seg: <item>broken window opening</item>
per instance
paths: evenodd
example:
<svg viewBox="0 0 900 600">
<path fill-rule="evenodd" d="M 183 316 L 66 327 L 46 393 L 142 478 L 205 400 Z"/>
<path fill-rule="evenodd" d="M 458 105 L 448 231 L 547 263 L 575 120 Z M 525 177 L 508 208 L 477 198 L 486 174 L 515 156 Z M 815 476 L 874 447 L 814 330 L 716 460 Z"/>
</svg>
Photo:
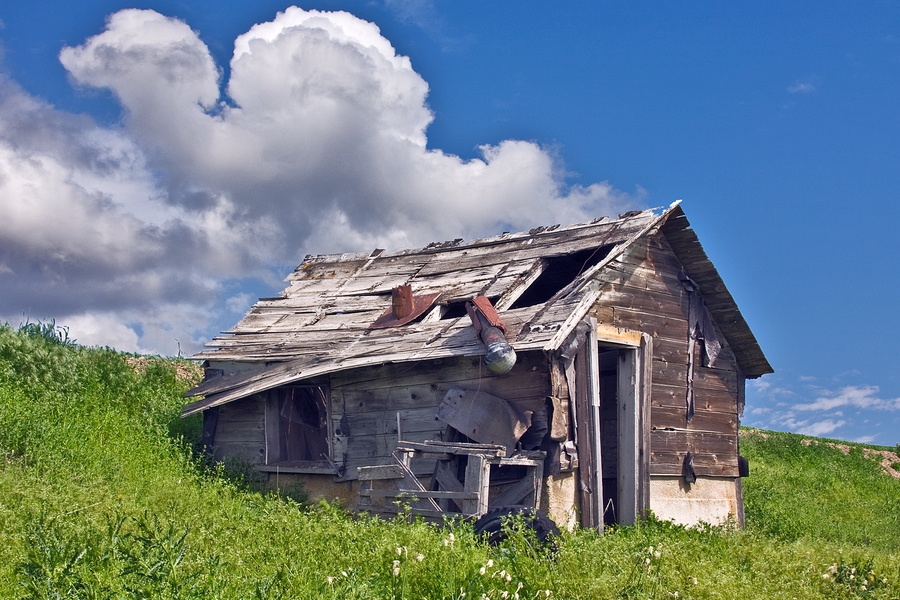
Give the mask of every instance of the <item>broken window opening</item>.
<svg viewBox="0 0 900 600">
<path fill-rule="evenodd" d="M 513 309 L 543 304 L 576 279 L 580 274 L 601 262 L 611 251 L 613 244 L 600 247 L 586 249 L 566 255 L 545 258 L 546 265 L 542 272 L 537 278 L 509 308 Z"/>
<path fill-rule="evenodd" d="M 269 416 L 274 427 L 267 427 L 268 464 L 289 464 L 316 463 L 329 462 L 327 395 L 322 387 L 284 387 L 269 392 Z"/>
</svg>

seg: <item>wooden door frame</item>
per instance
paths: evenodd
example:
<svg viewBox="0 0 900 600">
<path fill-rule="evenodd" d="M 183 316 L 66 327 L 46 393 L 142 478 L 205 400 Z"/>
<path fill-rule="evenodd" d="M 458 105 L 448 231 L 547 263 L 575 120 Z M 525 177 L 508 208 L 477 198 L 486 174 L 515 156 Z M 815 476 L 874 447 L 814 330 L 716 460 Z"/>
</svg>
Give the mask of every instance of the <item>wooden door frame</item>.
<svg viewBox="0 0 900 600">
<path fill-rule="evenodd" d="M 587 371 L 578 380 L 583 385 L 576 385 L 576 394 L 582 401 L 578 405 L 591 408 L 587 425 L 588 439 L 578 452 L 590 452 L 589 464 L 592 471 L 587 478 L 582 475 L 582 482 L 597 491 L 590 497 L 589 518 L 592 527 L 603 528 L 602 456 L 600 434 L 599 353 L 600 347 L 618 350 L 617 410 L 618 414 L 617 499 L 617 522 L 630 525 L 645 517 L 650 503 L 649 481 L 650 465 L 650 404 L 652 381 L 652 338 L 649 334 L 597 324 L 596 319 L 590 318 L 591 327 L 579 355 L 583 355 L 577 366 Z"/>
</svg>

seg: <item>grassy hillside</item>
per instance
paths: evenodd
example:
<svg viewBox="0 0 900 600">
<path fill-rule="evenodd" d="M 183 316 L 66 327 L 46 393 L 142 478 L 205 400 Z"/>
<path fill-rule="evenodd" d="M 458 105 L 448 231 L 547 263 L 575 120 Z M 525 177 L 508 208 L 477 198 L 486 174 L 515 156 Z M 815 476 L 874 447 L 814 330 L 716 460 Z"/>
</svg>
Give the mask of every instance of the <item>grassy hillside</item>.
<svg viewBox="0 0 900 600">
<path fill-rule="evenodd" d="M 19 331 L 0 325 L 0 598 L 473 598 L 579 598 L 900 598 L 900 482 L 889 476 L 857 446 L 843 450 L 799 436 L 752 431 L 742 439 L 742 452 L 751 459 L 752 476 L 745 480 L 748 527 L 686 529 L 653 521 L 599 535 L 584 531 L 562 537 L 554 552 L 536 549 L 523 533 L 497 549 L 482 545 L 465 525 L 439 527 L 355 518 L 334 505 L 304 506 L 289 498 L 253 490 L 222 466 L 208 465 L 191 451 L 200 421 L 178 419 L 183 392 L 194 375 L 188 362 L 133 357 L 107 349 L 86 349 L 69 344 L 53 327 L 36 325 Z"/>
</svg>

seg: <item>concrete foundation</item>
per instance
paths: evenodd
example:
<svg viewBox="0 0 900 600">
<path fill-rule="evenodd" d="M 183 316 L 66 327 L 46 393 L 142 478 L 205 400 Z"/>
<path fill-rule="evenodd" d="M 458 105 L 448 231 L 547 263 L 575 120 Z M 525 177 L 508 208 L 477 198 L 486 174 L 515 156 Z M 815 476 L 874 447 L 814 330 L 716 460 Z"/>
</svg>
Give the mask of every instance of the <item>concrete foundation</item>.
<svg viewBox="0 0 900 600">
<path fill-rule="evenodd" d="M 735 478 L 723 478 L 698 477 L 696 483 L 688 484 L 680 477 L 650 477 L 650 507 L 657 518 L 688 526 L 703 522 L 711 524 L 722 524 L 731 514 L 737 523 L 739 512 L 739 497 Z"/>
<path fill-rule="evenodd" d="M 565 529 L 572 531 L 578 523 L 576 494 L 577 490 L 577 481 L 576 472 L 564 472 L 546 478 L 544 482 L 543 491 L 540 508 L 550 516 L 561 530 Z"/>
</svg>

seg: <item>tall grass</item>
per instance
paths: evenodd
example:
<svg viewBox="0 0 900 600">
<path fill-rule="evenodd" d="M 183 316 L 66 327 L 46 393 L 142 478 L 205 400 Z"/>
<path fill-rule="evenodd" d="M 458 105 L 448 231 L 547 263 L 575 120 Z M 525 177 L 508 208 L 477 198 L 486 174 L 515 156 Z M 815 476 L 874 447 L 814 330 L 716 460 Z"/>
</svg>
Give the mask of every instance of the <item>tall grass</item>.
<svg viewBox="0 0 900 600">
<path fill-rule="evenodd" d="M 259 493 L 193 452 L 200 421 L 179 419 L 187 363 L 165 359 L 140 359 L 102 348 L 83 348 L 39 330 L 0 326 L 0 598 L 547 598 L 891 598 L 900 598 L 900 568 L 896 552 L 900 531 L 891 528 L 888 513 L 899 493 L 896 483 L 853 457 L 834 457 L 822 447 L 805 447 L 789 436 L 767 449 L 767 440 L 745 439 L 742 447 L 754 463 L 753 476 L 745 482 L 750 526 L 744 531 L 731 527 L 686 529 L 651 519 L 639 526 L 618 528 L 603 536 L 584 531 L 564 535 L 553 548 L 543 548 L 515 522 L 507 540 L 495 549 L 478 541 L 467 524 L 448 523 L 443 526 L 358 518 L 331 504 L 304 505 L 274 493 Z M 818 489 L 816 453 L 854 474 L 836 474 L 856 490 L 863 485 L 884 491 L 859 497 L 863 505 L 838 514 L 838 507 L 855 501 L 846 495 L 818 493 L 800 499 L 797 485 Z M 812 507 L 805 513 L 794 505 L 817 497 L 819 510 L 836 512 L 834 527 L 816 524 Z M 872 526 L 854 525 L 845 536 L 839 523 L 846 519 L 874 519 Z M 801 464 L 809 479 L 793 480 L 786 473 Z M 809 451 L 808 463 L 791 462 Z M 799 514 L 799 524 L 792 524 L 791 512 Z"/>
<path fill-rule="evenodd" d="M 751 477 L 744 481 L 746 515 L 751 527 L 775 537 L 788 540 L 811 539 L 871 548 L 900 554 L 900 482 L 888 476 L 878 462 L 865 456 L 866 445 L 815 439 L 788 433 L 745 430 L 741 440 L 741 451 L 751 462 Z"/>
</svg>

